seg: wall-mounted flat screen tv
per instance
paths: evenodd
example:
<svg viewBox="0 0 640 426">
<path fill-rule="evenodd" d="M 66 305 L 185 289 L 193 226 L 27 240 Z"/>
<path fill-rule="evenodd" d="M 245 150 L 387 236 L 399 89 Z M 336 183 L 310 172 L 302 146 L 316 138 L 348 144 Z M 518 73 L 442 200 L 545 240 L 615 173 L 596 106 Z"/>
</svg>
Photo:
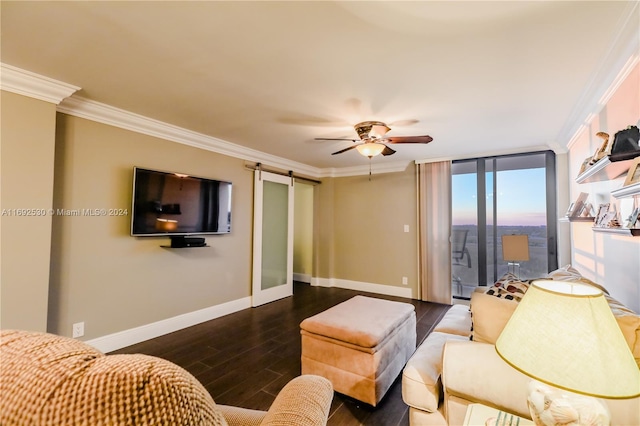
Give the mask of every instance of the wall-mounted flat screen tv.
<svg viewBox="0 0 640 426">
<path fill-rule="evenodd" d="M 134 167 L 131 236 L 173 236 L 223 234 L 231 232 L 231 214 L 232 182 L 202 178 L 180 173 L 173 173 Z"/>
</svg>

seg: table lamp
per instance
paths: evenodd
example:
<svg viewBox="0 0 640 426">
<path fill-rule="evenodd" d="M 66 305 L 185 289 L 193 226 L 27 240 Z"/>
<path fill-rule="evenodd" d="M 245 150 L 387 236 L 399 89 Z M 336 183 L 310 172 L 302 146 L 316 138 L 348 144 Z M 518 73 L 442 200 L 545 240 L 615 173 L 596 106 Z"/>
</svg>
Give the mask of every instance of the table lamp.
<svg viewBox="0 0 640 426">
<path fill-rule="evenodd" d="M 530 385 L 530 393 L 527 401 L 532 418 L 537 425 L 567 424 L 578 425 L 610 425 L 609 412 L 605 404 L 597 398 L 622 399 L 640 396 L 640 370 L 601 290 L 588 285 L 568 281 L 534 280 L 496 342 L 496 351 L 509 365 L 536 380 Z M 535 381 L 541 382 L 567 392 L 549 388 Z"/>
<path fill-rule="evenodd" d="M 508 272 L 512 272 L 518 276 L 519 279 L 520 266 L 519 262 L 524 261 L 529 261 L 529 252 L 528 235 L 524 234 L 525 235 L 503 235 L 501 239 L 502 241 L 502 252 L 504 261 L 508 262 Z M 517 266 L 517 272 L 515 271 Z"/>
</svg>

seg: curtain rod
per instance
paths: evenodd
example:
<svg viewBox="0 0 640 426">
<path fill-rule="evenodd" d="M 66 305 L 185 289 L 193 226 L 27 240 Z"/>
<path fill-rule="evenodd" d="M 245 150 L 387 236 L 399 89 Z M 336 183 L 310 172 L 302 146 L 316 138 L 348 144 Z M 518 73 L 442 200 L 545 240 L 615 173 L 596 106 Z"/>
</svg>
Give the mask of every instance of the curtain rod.
<svg viewBox="0 0 640 426">
<path fill-rule="evenodd" d="M 297 175 L 295 175 L 293 171 L 284 172 L 273 169 L 269 169 L 265 168 L 263 164 L 257 163 L 253 166 L 245 164 L 245 169 L 253 171 L 260 169 L 262 171 L 289 177 L 293 178 L 297 180 L 305 181 L 310 182 L 317 185 L 321 184 L 321 181 L 316 180 L 304 177 Z"/>
</svg>

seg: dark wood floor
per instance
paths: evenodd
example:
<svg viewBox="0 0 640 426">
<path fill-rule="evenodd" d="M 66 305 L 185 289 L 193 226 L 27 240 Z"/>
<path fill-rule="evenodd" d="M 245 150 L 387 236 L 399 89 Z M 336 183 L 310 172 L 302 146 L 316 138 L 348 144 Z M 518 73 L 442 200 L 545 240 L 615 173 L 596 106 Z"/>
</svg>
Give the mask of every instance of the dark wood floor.
<svg viewBox="0 0 640 426">
<path fill-rule="evenodd" d="M 411 303 L 416 307 L 418 343 L 424 339 L 450 306 L 335 288 L 314 287 L 307 284 L 295 283 L 294 296 L 256 308 L 251 308 L 125 348 L 111 353 L 141 353 L 160 357 L 171 361 L 183 367 L 195 376 L 211 394 L 216 403 L 262 410 L 267 410 L 278 393 L 287 382 L 300 374 L 301 339 L 299 332 L 299 323 L 304 319 L 359 294 Z M 379 425 L 383 426 L 408 425 L 408 407 L 402 402 L 400 377 L 398 377 L 382 401 L 374 408 L 341 394 L 334 394 L 328 425 Z"/>
</svg>

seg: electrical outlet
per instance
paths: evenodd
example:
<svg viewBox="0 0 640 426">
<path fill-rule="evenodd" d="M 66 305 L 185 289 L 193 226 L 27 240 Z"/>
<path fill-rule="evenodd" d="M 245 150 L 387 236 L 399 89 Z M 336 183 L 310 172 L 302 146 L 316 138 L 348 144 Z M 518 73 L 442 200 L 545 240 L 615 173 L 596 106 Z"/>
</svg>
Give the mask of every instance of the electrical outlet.
<svg viewBox="0 0 640 426">
<path fill-rule="evenodd" d="M 402 284 L 404 285 L 408 285 L 408 277 L 402 277 Z"/>
<path fill-rule="evenodd" d="M 76 338 L 84 336 L 84 322 L 78 322 L 80 323 L 75 323 L 73 324 L 72 333 L 72 338 Z"/>
<path fill-rule="evenodd" d="M 409 226 L 410 225 L 406 224 L 404 226 L 404 232 L 407 233 L 409 232 Z"/>
</svg>

